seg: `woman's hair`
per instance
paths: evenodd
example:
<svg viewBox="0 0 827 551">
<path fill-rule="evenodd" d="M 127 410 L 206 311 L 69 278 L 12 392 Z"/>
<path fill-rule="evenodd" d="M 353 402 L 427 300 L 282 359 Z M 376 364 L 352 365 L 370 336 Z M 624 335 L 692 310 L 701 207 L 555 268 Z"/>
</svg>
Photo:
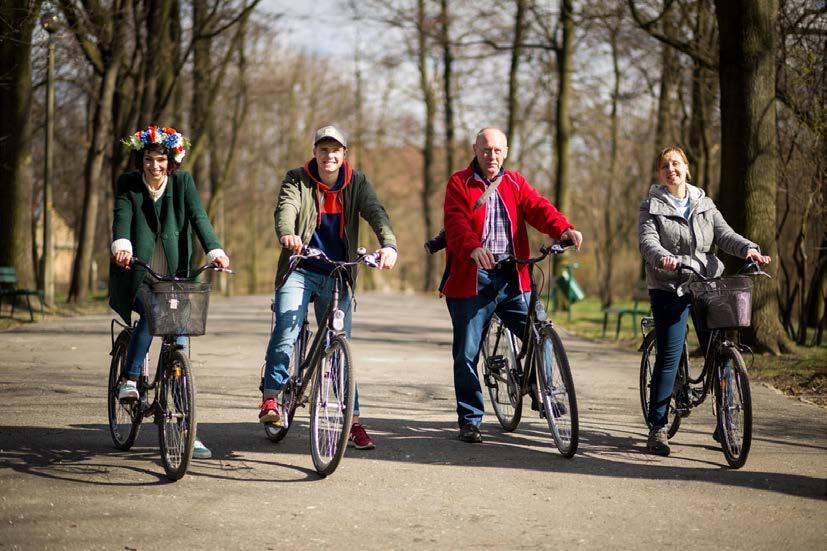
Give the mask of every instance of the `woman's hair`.
<svg viewBox="0 0 827 551">
<path fill-rule="evenodd" d="M 174 159 L 175 152 L 172 148 L 167 148 L 164 144 L 156 143 L 145 145 L 144 149 L 131 150 L 129 161 L 129 169 L 143 172 L 143 161 L 145 152 L 158 152 L 166 155 L 168 160 L 167 170 L 166 173 L 171 176 L 180 168 L 180 163 Z"/>
<path fill-rule="evenodd" d="M 676 145 L 672 145 L 665 148 L 660 152 L 656 160 L 655 167 L 656 172 L 660 171 L 662 161 L 663 161 L 667 154 L 676 152 L 687 166 L 686 177 L 687 182 L 691 181 L 691 176 L 689 168 L 689 162 L 686 154 L 682 148 Z"/>
</svg>

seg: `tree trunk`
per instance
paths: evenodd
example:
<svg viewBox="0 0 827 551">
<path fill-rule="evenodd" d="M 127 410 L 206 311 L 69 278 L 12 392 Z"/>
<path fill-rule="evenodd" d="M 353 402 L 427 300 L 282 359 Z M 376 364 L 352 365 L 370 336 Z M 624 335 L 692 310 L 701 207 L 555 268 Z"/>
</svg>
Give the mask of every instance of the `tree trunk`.
<svg viewBox="0 0 827 551">
<path fill-rule="evenodd" d="M 448 0 L 441 0 L 441 39 L 443 51 L 443 78 L 444 100 L 445 149 L 446 159 L 445 180 L 448 180 L 456 168 L 454 164 L 455 131 L 452 81 L 453 77 L 452 70 L 453 56 L 450 39 L 450 23 L 451 23 Z"/>
<path fill-rule="evenodd" d="M 611 48 L 614 83 L 611 100 L 610 130 L 611 128 L 610 161 L 608 179 L 605 190 L 604 217 L 604 239 L 602 257 L 602 277 L 600 277 L 600 288 L 601 300 L 603 308 L 611 307 L 613 301 L 612 288 L 616 234 L 613 230 L 615 226 L 613 218 L 616 202 L 614 195 L 614 185 L 617 178 L 618 143 L 619 139 L 619 120 L 618 109 L 621 75 L 619 64 L 618 39 L 619 25 L 618 20 L 618 26 L 610 30 L 610 44 Z M 602 247 L 596 247 L 597 251 Z"/>
<path fill-rule="evenodd" d="M 417 20 L 418 42 L 418 65 L 421 89 L 425 106 L 425 125 L 423 159 L 423 185 L 421 195 L 421 203 L 423 211 L 425 240 L 430 239 L 435 232 L 431 214 L 430 199 L 433 189 L 432 168 L 434 156 L 434 150 L 436 99 L 427 65 L 427 40 L 425 4 L 424 0 L 418 0 L 418 16 Z M 425 253 L 425 271 L 423 285 L 423 290 L 428 291 L 434 289 L 435 269 L 435 261 L 432 255 Z"/>
<path fill-rule="evenodd" d="M 515 0 L 516 6 L 516 11 L 514 25 L 509 74 L 509 83 L 507 103 L 508 105 L 508 120 L 506 134 L 509 146 L 512 146 L 512 142 L 515 138 L 520 122 L 518 115 L 519 103 L 518 99 L 519 77 L 519 65 L 521 60 L 522 50 L 522 45 L 525 23 L 525 14 L 527 6 L 527 0 Z"/>
<path fill-rule="evenodd" d="M 722 138 L 721 150 L 720 209 L 734 230 L 758 243 L 764 253 L 776 258 L 776 131 L 775 88 L 776 80 L 775 55 L 777 43 L 777 0 L 715 0 L 720 37 L 720 56 L 719 73 L 721 96 L 721 116 Z M 780 323 L 776 280 L 757 278 L 753 295 L 753 317 L 750 338 L 758 348 L 777 354 L 792 347 Z M 769 265 L 767 271 L 775 275 L 777 262 Z"/>
<path fill-rule="evenodd" d="M 90 287 L 90 272 L 95 245 L 100 187 L 105 152 L 112 133 L 111 120 L 112 104 L 119 67 L 119 55 L 115 55 L 106 67 L 100 86 L 99 98 L 95 110 L 91 141 L 87 154 L 84 171 L 84 199 L 80 230 L 77 241 L 77 249 L 74 261 L 69 296 L 69 301 L 73 303 L 82 303 L 87 301 Z"/>
<path fill-rule="evenodd" d="M 35 278 L 31 244 L 32 240 L 31 224 L 32 214 L 32 172 L 30 116 L 32 91 L 31 82 L 31 36 L 40 10 L 40 2 L 14 0 L 0 4 L 0 183 L 0 266 L 11 266 L 16 269 L 20 287 L 34 288 Z"/>
<path fill-rule="evenodd" d="M 555 206 L 563 213 L 569 215 L 570 200 L 569 193 L 569 148 L 571 136 L 571 117 L 569 109 L 573 68 L 574 38 L 573 0 L 562 0 L 560 19 L 562 30 L 562 38 L 559 48 L 555 49 L 557 61 L 558 92 L 556 106 L 556 132 L 555 149 L 556 157 L 555 192 Z M 560 275 L 563 261 L 560 255 L 554 255 L 553 260 L 553 274 Z"/>
<path fill-rule="evenodd" d="M 208 36 L 195 39 L 193 46 L 193 75 L 191 121 L 190 126 L 191 132 L 190 137 L 193 142 L 199 141 L 203 143 L 207 140 L 206 131 L 211 114 L 209 106 L 209 91 L 211 87 L 210 72 L 211 38 Z M 200 155 L 191 159 L 192 174 L 195 182 L 207 182 L 209 178 L 208 164 L 204 155 Z M 203 30 L 208 12 L 207 0 L 193 0 L 193 27 L 197 30 Z M 209 150 L 209 144 L 205 144 L 204 150 Z"/>
<path fill-rule="evenodd" d="M 689 134 L 687 153 L 690 163 L 694 185 L 703 188 L 709 196 L 714 196 L 717 186 L 712 185 L 710 170 L 711 141 L 710 122 L 710 115 L 714 101 L 713 78 L 713 73 L 702 65 L 698 59 L 693 58 L 691 92 L 691 108 Z M 697 17 L 694 35 L 694 48 L 701 51 L 709 47 L 713 40 L 713 23 L 710 0 L 698 0 L 697 5 Z"/>
</svg>

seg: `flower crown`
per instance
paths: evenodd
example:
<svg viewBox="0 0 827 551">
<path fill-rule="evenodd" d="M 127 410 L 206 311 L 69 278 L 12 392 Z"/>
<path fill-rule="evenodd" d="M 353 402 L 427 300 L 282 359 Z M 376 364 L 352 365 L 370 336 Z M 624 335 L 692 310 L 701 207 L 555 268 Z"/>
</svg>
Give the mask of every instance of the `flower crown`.
<svg viewBox="0 0 827 551">
<path fill-rule="evenodd" d="M 185 148 L 190 146 L 190 140 L 181 134 L 176 132 L 174 128 L 166 127 L 162 128 L 154 125 L 150 125 L 144 130 L 137 131 L 126 139 L 122 140 L 123 143 L 132 149 L 138 151 L 151 144 L 162 144 L 169 150 L 174 151 L 174 160 L 180 164 L 186 155 Z"/>
</svg>

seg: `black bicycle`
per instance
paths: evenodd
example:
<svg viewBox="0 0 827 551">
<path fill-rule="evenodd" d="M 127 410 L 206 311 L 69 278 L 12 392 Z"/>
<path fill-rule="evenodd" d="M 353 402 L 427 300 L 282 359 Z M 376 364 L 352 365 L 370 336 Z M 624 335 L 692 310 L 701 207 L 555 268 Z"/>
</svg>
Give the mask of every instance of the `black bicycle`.
<svg viewBox="0 0 827 551">
<path fill-rule="evenodd" d="M 566 242 L 541 248 L 539 256 L 527 259 L 505 258 L 497 264 L 512 262 L 528 266 L 531 285 L 531 291 L 524 335 L 517 338 L 495 314 L 484 336 L 482 345 L 484 381 L 489 393 L 495 413 L 502 427 L 507 431 L 515 430 L 521 419 L 524 395 L 530 395 L 533 409 L 538 410 L 541 418 L 545 418 L 555 445 L 564 457 L 573 457 L 577 450 L 579 439 L 579 418 L 574 384 L 568 359 L 561 340 L 546 312 L 539 295 L 534 275 L 534 266 L 551 254 L 562 253 L 573 244 Z"/>
<path fill-rule="evenodd" d="M 195 389 L 190 360 L 176 340 L 177 336 L 195 336 L 204 335 L 209 302 L 210 284 L 194 281 L 203 270 L 233 272 L 211 264 L 203 265 L 189 279 L 158 275 L 148 265 L 133 256 L 132 265 L 142 267 L 152 278 L 154 282 L 142 285 L 139 289 L 150 334 L 162 337 L 162 344 L 154 377 L 149 381 L 149 359 L 147 354 L 137 386 L 140 397 L 135 401 L 118 400 L 118 386 L 125 375 L 127 351 L 134 329 L 113 318 L 110 328 L 112 345 L 107 396 L 110 433 L 116 448 L 128 451 L 134 443 L 144 418 L 152 417 L 158 426 L 161 458 L 167 477 L 175 481 L 184 476 L 191 460 L 196 431 Z M 115 324 L 123 328 L 115 338 Z"/>
<path fill-rule="evenodd" d="M 679 265 L 679 270 L 692 272 L 698 279 L 684 284 L 692 299 L 693 318 L 701 331 L 711 331 L 700 374 L 696 375 L 698 365 L 693 366 L 687 343 L 685 342 L 668 411 L 668 435 L 671 439 L 677 432 L 683 419 L 704 402 L 710 392 L 714 393 L 713 413 L 717 420 L 714 438 L 720 442 L 726 460 L 730 467 L 737 469 L 745 464 L 750 450 L 752 434 L 752 408 L 749 381 L 742 353 L 750 350 L 739 342 L 739 329 L 751 326 L 751 293 L 753 282 L 749 275 L 767 275 L 751 261 L 734 276 L 707 278 L 689 266 Z M 653 318 L 648 317 L 641 320 L 641 327 L 644 338 L 639 349 L 642 353 L 640 372 L 640 397 L 643 415 L 648 424 L 650 388 L 657 353 Z"/>
<path fill-rule="evenodd" d="M 320 250 L 305 246 L 301 253 L 290 257 L 290 271 L 294 270 L 306 259 L 322 259 L 333 266 L 330 276 L 333 280 L 332 300 L 319 325 L 319 330 L 314 339 L 307 316 L 303 321 L 288 368 L 288 380 L 277 397 L 281 410 L 280 424 L 264 424 L 265 434 L 272 442 L 278 442 L 284 438 L 292 425 L 296 410 L 310 402 L 310 433 L 312 462 L 317 473 L 324 477 L 333 473 L 344 455 L 350 434 L 355 398 L 355 383 L 351 353 L 344 328 L 345 312 L 339 308 L 339 299 L 345 285 L 350 289 L 353 298 L 353 284 L 346 267 L 360 264 L 375 268 L 379 265 L 376 253 L 367 253 L 365 248 L 358 248 L 356 261 L 332 261 Z M 274 313 L 271 322 L 271 333 L 274 324 L 275 306 L 275 300 L 270 305 Z"/>
</svg>

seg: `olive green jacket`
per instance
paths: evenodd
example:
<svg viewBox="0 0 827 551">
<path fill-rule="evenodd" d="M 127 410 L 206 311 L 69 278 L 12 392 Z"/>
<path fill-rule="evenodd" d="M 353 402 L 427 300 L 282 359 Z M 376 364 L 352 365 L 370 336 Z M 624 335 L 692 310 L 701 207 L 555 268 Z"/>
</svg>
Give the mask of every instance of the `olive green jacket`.
<svg viewBox="0 0 827 551">
<path fill-rule="evenodd" d="M 192 241 L 193 229 L 205 251 L 222 248 L 210 223 L 190 173 L 183 171 L 178 171 L 168 179 L 163 198 L 159 200 L 160 213 L 156 212 L 156 205 L 151 198 L 139 172 L 124 173 L 118 179 L 116 192 L 112 235 L 113 239 L 130 239 L 134 256 L 147 263 L 151 260 L 157 239 L 161 240 L 171 274 L 184 277 L 189 275 L 193 250 Z M 109 285 L 109 304 L 127 323 L 131 322 L 132 307 L 139 286 L 145 274 L 142 270 L 125 270 L 110 262 Z"/>
<path fill-rule="evenodd" d="M 316 183 L 304 166 L 287 171 L 280 189 L 274 213 L 275 229 L 277 240 L 286 235 L 298 235 L 304 244 L 309 243 L 317 225 L 319 194 Z M 396 248 L 396 241 L 387 212 L 380 202 L 370 182 L 362 172 L 353 169 L 350 180 L 339 193 L 343 194 L 344 237 L 348 260 L 355 260 L 357 248 L 368 244 L 359 242 L 359 217 L 364 218 L 371 227 L 382 247 L 390 245 Z M 280 255 L 274 285 L 278 288 L 288 273 L 290 250 L 283 248 Z M 355 284 L 356 274 L 355 267 L 350 267 L 350 274 Z M 351 170 L 346 165 L 341 170 Z"/>
</svg>

